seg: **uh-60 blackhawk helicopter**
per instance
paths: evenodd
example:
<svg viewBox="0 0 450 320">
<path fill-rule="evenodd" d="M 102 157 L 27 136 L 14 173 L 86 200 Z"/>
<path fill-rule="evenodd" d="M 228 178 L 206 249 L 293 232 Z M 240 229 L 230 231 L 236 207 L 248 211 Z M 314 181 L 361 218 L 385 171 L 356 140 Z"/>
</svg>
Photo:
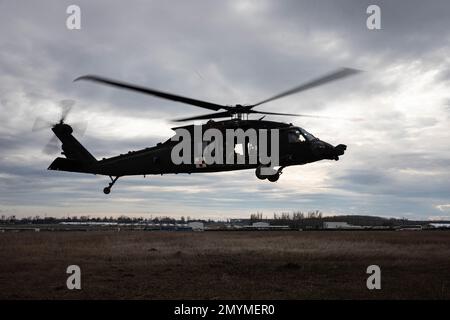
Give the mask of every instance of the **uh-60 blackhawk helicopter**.
<svg viewBox="0 0 450 320">
<path fill-rule="evenodd" d="M 304 117 L 321 117 L 312 115 L 271 112 L 254 110 L 255 107 L 274 100 L 356 74 L 358 70 L 347 68 L 343 68 L 252 105 L 222 105 L 185 97 L 140 86 L 93 75 L 82 76 L 73 81 L 85 80 L 142 93 L 211 110 L 217 112 L 174 120 L 179 121 L 201 120 L 205 119 L 209 121 L 201 126 L 202 133 L 209 129 L 213 128 L 223 132 L 228 129 L 255 129 L 278 130 L 279 156 L 278 169 L 274 168 L 271 175 L 261 174 L 261 169 L 268 166 L 258 160 L 254 163 L 239 163 L 233 162 L 205 164 L 196 162 L 177 164 L 173 163 L 171 156 L 174 148 L 179 142 L 171 139 L 148 148 L 98 160 L 72 135 L 73 131 L 72 127 L 64 122 L 72 106 L 64 108 L 59 122 L 50 126 L 56 136 L 62 143 L 62 150 L 61 154 L 65 156 L 56 158 L 47 169 L 52 170 L 105 175 L 110 177 L 111 181 L 103 190 L 105 194 L 109 194 L 113 185 L 121 177 L 131 175 L 146 175 L 230 171 L 248 169 L 255 169 L 257 178 L 277 182 L 284 167 L 295 165 L 301 165 L 325 159 L 336 160 L 346 151 L 346 145 L 341 144 L 334 146 L 315 137 L 304 129 L 289 123 L 262 120 L 267 115 L 299 116 Z M 184 129 L 193 134 L 195 125 L 188 125 L 172 129 Z M 263 118 L 255 119 L 249 119 L 249 114 L 263 114 Z M 211 119 L 230 117 L 230 119 L 221 121 L 215 121 Z M 244 146 L 240 152 L 248 153 L 248 148 Z M 191 152 L 196 148 L 192 147 Z"/>
</svg>

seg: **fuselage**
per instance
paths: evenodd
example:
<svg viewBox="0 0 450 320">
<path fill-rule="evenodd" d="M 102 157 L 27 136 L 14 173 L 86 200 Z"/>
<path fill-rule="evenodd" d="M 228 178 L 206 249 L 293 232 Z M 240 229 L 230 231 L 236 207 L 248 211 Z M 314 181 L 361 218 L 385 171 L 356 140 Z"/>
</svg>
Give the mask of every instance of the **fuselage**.
<svg viewBox="0 0 450 320">
<path fill-rule="evenodd" d="M 179 142 L 171 138 L 164 142 L 152 147 L 100 160 L 84 169 L 91 173 L 112 176 L 139 175 L 166 174 L 210 172 L 230 171 L 234 170 L 255 169 L 263 165 L 259 160 L 251 162 L 249 154 L 250 142 L 246 142 L 239 148 L 234 147 L 234 153 L 240 153 L 245 159 L 244 163 L 233 161 L 227 162 L 224 154 L 224 161 L 219 161 L 215 163 L 206 163 L 202 161 L 195 160 L 193 154 L 190 162 L 178 164 L 173 163 L 173 149 Z M 228 120 L 218 122 L 210 121 L 202 126 L 202 133 L 209 129 L 216 129 L 221 132 L 240 129 L 245 131 L 251 129 L 258 130 L 265 129 L 269 131 L 278 130 L 279 155 L 279 167 L 285 167 L 295 165 L 301 165 L 325 159 L 336 160 L 344 153 L 346 147 L 342 145 L 335 147 L 315 137 L 302 128 L 289 124 L 279 122 L 256 120 Z M 195 127 L 191 125 L 172 129 L 184 129 L 193 133 Z M 227 149 L 224 141 L 223 150 Z M 195 148 L 193 143 L 191 151 Z"/>
</svg>

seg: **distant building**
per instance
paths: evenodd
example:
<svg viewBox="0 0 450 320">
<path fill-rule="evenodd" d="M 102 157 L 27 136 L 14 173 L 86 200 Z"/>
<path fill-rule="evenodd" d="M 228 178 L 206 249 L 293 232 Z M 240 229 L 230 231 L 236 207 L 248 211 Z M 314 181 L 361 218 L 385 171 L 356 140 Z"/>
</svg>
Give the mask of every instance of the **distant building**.
<svg viewBox="0 0 450 320">
<path fill-rule="evenodd" d="M 362 229 L 362 227 L 361 226 L 357 226 L 351 225 L 346 222 L 324 222 L 323 224 L 323 228 L 326 229 Z"/>
<path fill-rule="evenodd" d="M 168 231 L 191 231 L 192 229 L 191 227 L 186 224 L 176 224 L 168 223 L 164 223 L 159 225 L 159 230 Z M 148 227 L 143 229 L 147 230 L 156 230 Z"/>
<path fill-rule="evenodd" d="M 251 225 L 243 226 L 242 229 L 245 230 L 289 230 L 289 226 L 280 226 L 270 225 L 270 223 L 266 222 L 255 222 Z"/>
<path fill-rule="evenodd" d="M 269 228 L 270 226 L 270 224 L 266 222 L 254 222 L 253 224 L 252 222 L 252 227 L 257 228 Z"/>
<path fill-rule="evenodd" d="M 399 226 L 399 227 L 395 229 L 398 231 L 416 231 L 423 230 L 423 227 L 420 225 L 404 225 L 403 226 Z"/>
<path fill-rule="evenodd" d="M 192 228 L 193 231 L 203 231 L 205 230 L 204 223 L 202 222 L 189 222 L 188 225 L 188 227 Z"/>
<path fill-rule="evenodd" d="M 430 223 L 429 226 L 433 228 L 441 229 L 445 229 L 450 228 L 450 223 Z"/>
</svg>

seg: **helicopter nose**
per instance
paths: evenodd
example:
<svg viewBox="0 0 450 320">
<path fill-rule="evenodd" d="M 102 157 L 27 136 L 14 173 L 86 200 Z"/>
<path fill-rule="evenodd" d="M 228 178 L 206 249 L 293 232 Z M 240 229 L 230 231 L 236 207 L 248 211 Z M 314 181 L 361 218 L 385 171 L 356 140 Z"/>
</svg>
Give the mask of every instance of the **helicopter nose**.
<svg viewBox="0 0 450 320">
<path fill-rule="evenodd" d="M 344 154 L 347 147 L 346 145 L 340 144 L 338 146 L 334 147 L 330 144 L 323 141 L 316 141 L 312 146 L 312 150 L 315 155 L 316 156 L 322 159 L 339 160 L 339 156 L 343 155 Z"/>
<path fill-rule="evenodd" d="M 347 149 L 347 146 L 342 144 L 337 145 L 339 146 L 333 147 L 332 154 L 330 158 L 335 160 L 338 161 L 340 156 L 344 154 L 346 149 Z"/>
<path fill-rule="evenodd" d="M 334 147 L 334 151 L 337 156 L 340 156 L 344 154 L 346 149 L 347 149 L 347 146 L 342 144 L 337 145 L 339 146 Z"/>
</svg>

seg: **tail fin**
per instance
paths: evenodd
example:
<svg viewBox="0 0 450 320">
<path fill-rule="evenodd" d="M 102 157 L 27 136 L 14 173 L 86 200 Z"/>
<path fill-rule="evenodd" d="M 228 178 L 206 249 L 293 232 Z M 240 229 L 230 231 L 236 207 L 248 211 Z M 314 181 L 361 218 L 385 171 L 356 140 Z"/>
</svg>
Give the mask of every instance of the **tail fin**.
<svg viewBox="0 0 450 320">
<path fill-rule="evenodd" d="M 48 169 L 51 170 L 59 170 L 77 172 L 88 172 L 87 168 L 89 167 L 97 161 L 93 155 L 85 148 L 81 144 L 72 134 L 73 130 L 68 124 L 61 123 L 54 126 L 52 130 L 62 143 L 62 154 L 65 155 L 66 159 L 60 158 L 55 159 Z"/>
</svg>

